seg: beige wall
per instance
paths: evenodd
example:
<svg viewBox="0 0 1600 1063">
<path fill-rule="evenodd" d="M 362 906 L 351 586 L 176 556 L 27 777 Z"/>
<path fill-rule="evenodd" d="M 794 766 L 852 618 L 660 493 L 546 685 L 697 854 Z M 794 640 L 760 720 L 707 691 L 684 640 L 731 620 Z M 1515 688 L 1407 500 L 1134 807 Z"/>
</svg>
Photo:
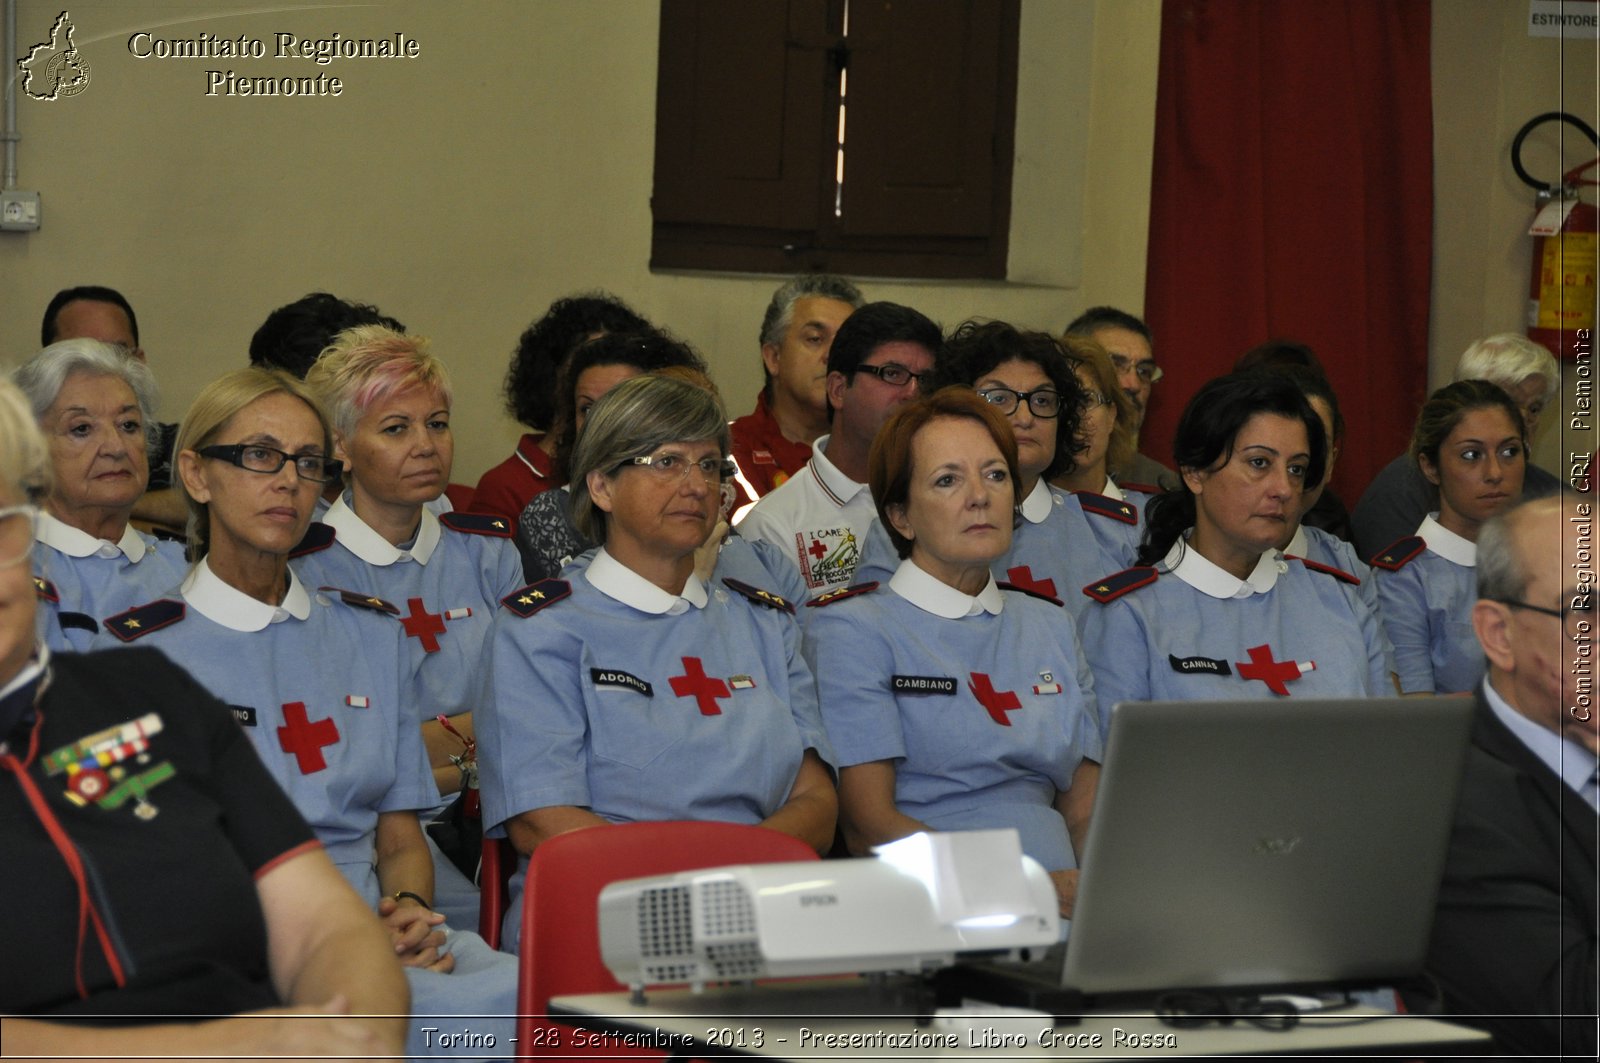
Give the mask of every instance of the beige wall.
<svg viewBox="0 0 1600 1063">
<path fill-rule="evenodd" d="M 658 6 L 654 0 L 533 0 L 442 4 L 410 2 L 252 14 L 260 3 L 78 2 L 69 5 L 92 82 L 79 96 L 50 102 L 19 100 L 21 186 L 43 194 L 44 224 L 35 234 L 0 233 L 0 356 L 10 363 L 36 349 L 39 313 L 56 289 L 78 283 L 106 283 L 129 295 L 174 420 L 207 378 L 244 362 L 248 338 L 268 310 L 317 288 L 373 303 L 431 337 L 457 378 L 457 479 L 469 481 L 508 452 L 517 430 L 500 411 L 498 387 L 517 334 L 555 297 L 581 288 L 607 287 L 694 343 L 709 358 L 734 414 L 748 410 L 761 378 L 754 334 L 776 278 L 652 273 L 647 269 Z M 948 326 L 975 313 L 1058 330 L 1092 298 L 1141 306 L 1159 0 L 1024 0 L 1011 276 L 1009 283 L 863 282 L 868 296 L 909 302 Z M 129 54 L 128 37 L 141 29 L 162 37 L 247 34 L 272 44 L 272 34 L 375 36 L 401 31 L 421 43 L 421 59 L 400 61 L 140 60 Z M 205 70 L 216 67 L 263 77 L 328 73 L 345 81 L 340 98 L 207 98 Z M 25 46 L 42 38 L 62 6 L 54 0 L 20 0 L 17 26 Z"/>
</svg>

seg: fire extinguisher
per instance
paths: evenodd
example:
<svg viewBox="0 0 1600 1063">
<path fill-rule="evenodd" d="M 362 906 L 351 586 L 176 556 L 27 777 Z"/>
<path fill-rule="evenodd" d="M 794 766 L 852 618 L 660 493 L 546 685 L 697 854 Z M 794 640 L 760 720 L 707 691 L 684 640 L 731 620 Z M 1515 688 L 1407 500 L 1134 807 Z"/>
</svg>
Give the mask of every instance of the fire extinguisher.
<svg viewBox="0 0 1600 1063">
<path fill-rule="evenodd" d="M 1585 353 L 1593 350 L 1592 340 L 1596 319 L 1597 285 L 1597 251 L 1600 247 L 1600 210 L 1580 199 L 1578 185 L 1600 185 L 1598 181 L 1580 176 L 1600 163 L 1600 157 L 1564 173 L 1558 186 L 1533 178 L 1522 165 L 1520 151 L 1525 137 L 1537 126 L 1554 119 L 1573 125 L 1600 148 L 1600 139 L 1593 128 L 1576 116 L 1563 112 L 1548 112 L 1532 119 L 1518 131 L 1511 148 L 1511 160 L 1517 176 L 1536 191 L 1538 208 L 1529 231 L 1534 236 L 1527 308 L 1527 336 L 1550 350 L 1558 358 L 1573 360 L 1581 337 Z"/>
</svg>

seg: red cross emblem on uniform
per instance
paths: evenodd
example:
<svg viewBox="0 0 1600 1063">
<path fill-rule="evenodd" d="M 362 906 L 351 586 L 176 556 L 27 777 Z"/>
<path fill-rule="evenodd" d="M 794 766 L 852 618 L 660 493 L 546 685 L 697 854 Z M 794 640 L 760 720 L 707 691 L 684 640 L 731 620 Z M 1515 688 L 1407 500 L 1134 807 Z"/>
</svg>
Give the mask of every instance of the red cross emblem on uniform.
<svg viewBox="0 0 1600 1063">
<path fill-rule="evenodd" d="M 997 724 L 1004 726 L 1012 726 L 1005 712 L 1021 708 L 1020 702 L 1014 691 L 995 691 L 989 675 L 983 673 L 971 672 L 968 686 L 970 691 Z"/>
<path fill-rule="evenodd" d="M 1237 672 L 1242 679 L 1263 681 L 1274 694 L 1281 696 L 1289 696 L 1286 681 L 1296 680 L 1315 668 L 1315 662 L 1275 661 L 1269 645 L 1264 644 L 1247 649 L 1250 663 L 1236 662 Z"/>
<path fill-rule="evenodd" d="M 701 659 L 697 657 L 684 657 L 680 658 L 685 668 L 685 675 L 670 678 L 669 682 L 675 694 L 680 697 L 695 697 L 701 715 L 720 715 L 721 711 L 716 699 L 730 697 L 730 691 L 721 679 L 706 676 Z"/>
<path fill-rule="evenodd" d="M 823 559 L 827 552 L 826 548 L 820 540 L 813 539 L 812 544 L 807 548 L 807 552 L 817 560 L 819 561 Z"/>
<path fill-rule="evenodd" d="M 1017 587 L 1053 598 L 1057 597 L 1055 585 L 1053 579 L 1036 580 L 1031 573 L 1031 566 L 1024 565 L 1007 569 L 1007 581 Z"/>
<path fill-rule="evenodd" d="M 336 723 L 331 717 L 314 722 L 308 721 L 306 706 L 302 701 L 283 704 L 285 724 L 277 728 L 277 734 L 282 750 L 295 756 L 301 774 L 311 774 L 325 769 L 327 765 L 321 748 L 337 743 L 340 737 Z"/>
<path fill-rule="evenodd" d="M 408 599 L 409 616 L 403 617 L 401 621 L 408 636 L 418 638 L 427 654 L 437 652 L 441 649 L 436 636 L 445 633 L 446 625 L 441 615 L 427 612 L 423 598 L 412 597 Z"/>
</svg>

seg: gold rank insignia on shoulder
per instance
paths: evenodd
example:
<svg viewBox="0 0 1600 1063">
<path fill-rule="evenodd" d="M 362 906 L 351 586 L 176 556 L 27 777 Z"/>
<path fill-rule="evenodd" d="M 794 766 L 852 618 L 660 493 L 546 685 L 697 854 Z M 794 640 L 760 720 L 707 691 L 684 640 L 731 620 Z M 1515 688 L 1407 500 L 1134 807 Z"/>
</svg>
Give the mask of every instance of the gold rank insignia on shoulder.
<svg viewBox="0 0 1600 1063">
<path fill-rule="evenodd" d="M 1400 539 L 1371 558 L 1368 563 L 1372 566 L 1390 571 L 1397 571 L 1426 550 L 1426 542 L 1422 537 L 1413 535 Z"/>
<path fill-rule="evenodd" d="M 445 527 L 458 532 L 504 538 L 510 538 L 513 533 L 511 522 L 503 516 L 488 514 L 449 512 L 438 516 L 440 524 Z"/>
<path fill-rule="evenodd" d="M 336 596 L 341 603 L 350 606 L 374 611 L 397 617 L 401 613 L 397 606 L 379 597 L 331 586 L 319 586 L 319 593 Z"/>
<path fill-rule="evenodd" d="M 41 577 L 34 576 L 33 581 L 38 599 L 59 604 L 59 594 L 53 583 Z"/>
<path fill-rule="evenodd" d="M 1130 525 L 1137 525 L 1137 510 L 1129 503 L 1104 495 L 1084 491 L 1076 494 L 1082 508 L 1087 513 L 1117 520 Z"/>
<path fill-rule="evenodd" d="M 832 589 L 806 603 L 808 607 L 819 607 L 832 604 L 853 597 L 866 594 L 875 590 L 880 586 L 876 580 L 864 583 Z"/>
<path fill-rule="evenodd" d="M 102 626 L 122 642 L 130 642 L 182 620 L 186 614 L 186 606 L 180 600 L 162 599 L 129 610 L 106 619 Z"/>
<path fill-rule="evenodd" d="M 794 606 L 781 596 L 736 579 L 724 577 L 722 582 L 737 593 L 757 604 L 790 614 L 794 613 Z"/>
<path fill-rule="evenodd" d="M 1158 577 L 1158 570 L 1151 566 L 1136 566 L 1122 571 L 1083 587 L 1083 593 L 1093 599 L 1104 604 L 1115 600 L 1137 589 L 1154 583 Z"/>
<path fill-rule="evenodd" d="M 550 605 L 571 595 L 571 584 L 565 580 L 550 578 L 524 587 L 502 598 L 501 603 L 504 608 L 521 617 L 529 617 Z"/>
</svg>

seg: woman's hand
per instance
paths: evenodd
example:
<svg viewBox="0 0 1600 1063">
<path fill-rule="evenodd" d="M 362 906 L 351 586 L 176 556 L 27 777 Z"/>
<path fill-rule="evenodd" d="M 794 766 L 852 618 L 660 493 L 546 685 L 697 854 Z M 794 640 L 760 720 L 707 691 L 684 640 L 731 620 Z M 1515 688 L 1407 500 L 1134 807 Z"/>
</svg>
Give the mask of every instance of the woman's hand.
<svg viewBox="0 0 1600 1063">
<path fill-rule="evenodd" d="M 389 932 L 397 957 L 404 966 L 423 967 L 443 973 L 453 970 L 454 958 L 450 953 L 441 953 L 447 939 L 446 931 L 442 927 L 446 917 L 410 900 L 398 901 L 391 897 L 384 897 L 379 901 L 377 912 Z"/>
<path fill-rule="evenodd" d="M 1080 871 L 1075 869 L 1048 872 L 1057 893 L 1059 914 L 1063 918 L 1071 918 L 1074 906 Z"/>
</svg>

